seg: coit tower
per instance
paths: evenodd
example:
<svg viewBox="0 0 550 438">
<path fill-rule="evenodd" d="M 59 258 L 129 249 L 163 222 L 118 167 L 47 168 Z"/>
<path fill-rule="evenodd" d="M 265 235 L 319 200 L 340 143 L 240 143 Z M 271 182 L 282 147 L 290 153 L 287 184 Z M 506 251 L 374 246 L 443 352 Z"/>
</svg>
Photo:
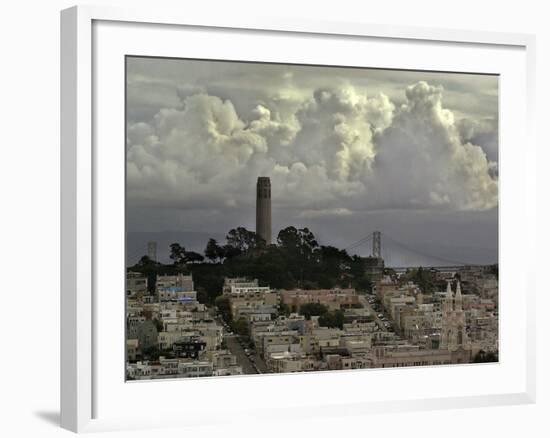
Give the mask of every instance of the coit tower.
<svg viewBox="0 0 550 438">
<path fill-rule="evenodd" d="M 271 244 L 271 186 L 269 177 L 258 177 L 257 184 L 256 209 L 256 234 L 265 240 L 266 244 Z"/>
</svg>

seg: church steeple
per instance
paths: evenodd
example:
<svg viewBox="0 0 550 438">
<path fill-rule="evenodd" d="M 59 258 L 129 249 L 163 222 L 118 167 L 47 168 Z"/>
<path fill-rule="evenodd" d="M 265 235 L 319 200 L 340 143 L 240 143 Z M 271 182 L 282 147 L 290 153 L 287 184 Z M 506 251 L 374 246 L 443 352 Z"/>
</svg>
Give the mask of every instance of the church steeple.
<svg viewBox="0 0 550 438">
<path fill-rule="evenodd" d="M 455 310 L 460 311 L 462 310 L 462 306 L 463 302 L 461 291 L 460 281 L 457 281 L 456 291 L 455 298 Z"/>
<path fill-rule="evenodd" d="M 447 284 L 447 288 L 443 302 L 442 311 L 442 325 L 440 343 L 440 348 L 453 351 L 459 348 L 465 348 L 467 345 L 467 337 L 465 325 L 465 315 L 463 309 L 463 300 L 460 283 L 461 282 L 457 281 L 456 288 L 456 292 L 453 294 L 450 280 Z"/>
<path fill-rule="evenodd" d="M 453 307 L 453 295 L 451 287 L 451 283 L 449 280 L 447 283 L 447 288 L 445 296 L 443 303 L 443 312 L 448 312 L 452 311 Z"/>
</svg>

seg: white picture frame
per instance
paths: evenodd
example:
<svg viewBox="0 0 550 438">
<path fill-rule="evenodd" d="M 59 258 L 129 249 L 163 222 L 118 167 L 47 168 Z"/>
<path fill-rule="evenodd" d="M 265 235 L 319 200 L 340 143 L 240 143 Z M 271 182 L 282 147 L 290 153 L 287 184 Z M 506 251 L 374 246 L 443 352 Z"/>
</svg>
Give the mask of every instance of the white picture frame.
<svg viewBox="0 0 550 438">
<path fill-rule="evenodd" d="M 62 11 L 61 16 L 61 355 L 61 426 L 76 432 L 187 425 L 192 424 L 175 411 L 153 412 L 149 415 L 132 415 L 131 410 L 117 413 L 101 406 L 107 395 L 122 405 L 115 388 L 105 389 L 104 367 L 122 368 L 123 364 L 105 362 L 106 355 L 99 354 L 105 338 L 98 326 L 97 312 L 105 302 L 96 297 L 102 281 L 99 255 L 105 246 L 97 241 L 101 220 L 98 206 L 102 201 L 102 181 L 98 182 L 98 174 L 106 170 L 104 158 L 95 154 L 96 141 L 104 135 L 94 129 L 102 117 L 97 107 L 103 105 L 95 90 L 101 71 L 94 63 L 106 46 L 93 27 L 99 23 L 148 27 L 152 33 L 182 28 L 198 30 L 204 34 L 232 29 L 238 31 L 240 38 L 254 38 L 265 33 L 271 37 L 294 36 L 348 37 L 360 42 L 364 39 L 384 41 L 388 44 L 435 45 L 447 44 L 520 54 L 516 80 L 526 79 L 512 97 L 517 101 L 525 118 L 518 121 L 520 132 L 506 130 L 505 136 L 524 134 L 522 171 L 510 182 L 511 175 L 506 173 L 507 153 L 503 154 L 501 196 L 511 196 L 500 214 L 510 218 L 510 231 L 501 229 L 502 237 L 508 239 L 519 223 L 525 223 L 523 235 L 527 246 L 533 246 L 536 238 L 534 215 L 529 216 L 528 211 L 535 208 L 535 142 L 533 137 L 535 40 L 533 35 L 376 25 L 363 23 L 314 22 L 303 19 L 278 19 L 266 17 L 244 17 L 230 20 L 216 15 L 202 16 L 184 11 L 166 11 L 155 8 L 136 10 L 105 7 L 79 6 Z M 413 390 L 402 397 L 388 391 L 388 397 L 359 395 L 347 402 L 337 403 L 304 401 L 298 413 L 280 408 L 273 413 L 295 416 L 360 415 L 367 412 L 392 412 L 416 409 L 431 409 L 529 403 L 535 401 L 535 336 L 534 283 L 528 279 L 532 269 L 525 265 L 525 277 L 518 278 L 517 327 L 517 356 L 496 366 L 517 361 L 516 371 L 507 371 L 515 385 L 502 391 L 492 390 L 480 393 L 439 392 L 432 396 L 418 396 Z M 225 390 L 240 388 L 253 391 L 261 378 L 274 388 L 284 381 L 305 389 L 315 379 L 327 376 L 248 376 L 224 380 L 200 379 L 186 382 L 188 390 L 208 394 L 223 383 Z M 268 419 L 272 408 L 256 409 L 253 402 L 243 400 L 245 407 L 218 415 L 221 424 L 236 413 Z M 182 385 L 180 380 L 132 385 L 132 397 L 155 386 L 162 392 L 170 385 Z M 429 370 L 410 370 L 382 370 L 377 373 L 393 373 L 391 377 L 399 381 L 401 373 L 426 377 Z M 326 388 L 351 382 L 358 375 L 342 372 Z M 501 240 L 501 258 L 512 252 L 513 245 Z M 514 213 L 505 206 L 520 198 L 524 205 Z M 446 379 L 453 370 L 444 368 L 434 379 Z M 202 421 L 199 398 L 195 420 L 197 425 Z M 502 317 L 500 323 L 504 328 L 513 322 Z M 115 31 L 108 34 L 109 38 L 122 39 Z M 477 367 L 470 375 L 482 373 Z M 210 405 L 210 414 L 218 409 Z M 121 187 L 113 191 L 120 194 Z M 113 178 L 110 183 L 121 180 Z"/>
</svg>

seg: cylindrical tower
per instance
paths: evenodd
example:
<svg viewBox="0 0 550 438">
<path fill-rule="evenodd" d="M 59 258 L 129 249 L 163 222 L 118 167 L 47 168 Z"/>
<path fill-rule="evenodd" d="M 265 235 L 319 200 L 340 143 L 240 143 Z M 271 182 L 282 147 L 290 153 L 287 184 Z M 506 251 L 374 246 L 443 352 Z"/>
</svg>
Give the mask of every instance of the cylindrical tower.
<svg viewBox="0 0 550 438">
<path fill-rule="evenodd" d="M 258 177 L 257 184 L 256 211 L 256 234 L 266 241 L 267 245 L 271 244 L 271 186 L 269 177 Z"/>
<path fill-rule="evenodd" d="M 156 262 L 157 260 L 157 242 L 155 241 L 149 241 L 147 245 L 149 259 Z"/>
</svg>

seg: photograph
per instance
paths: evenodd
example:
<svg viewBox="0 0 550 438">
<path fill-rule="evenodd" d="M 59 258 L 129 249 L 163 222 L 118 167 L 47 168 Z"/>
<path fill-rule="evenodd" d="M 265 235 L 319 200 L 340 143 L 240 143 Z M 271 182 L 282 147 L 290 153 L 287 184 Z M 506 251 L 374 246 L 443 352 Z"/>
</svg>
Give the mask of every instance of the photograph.
<svg viewBox="0 0 550 438">
<path fill-rule="evenodd" d="M 169 435 L 197 438 L 478 438 L 536 438 L 549 435 L 550 381 L 544 372 L 550 367 L 548 268 L 550 241 L 550 152 L 545 104 L 550 89 L 550 29 L 546 3 L 466 0 L 448 5 L 434 0 L 307 2 L 284 0 L 264 5 L 254 1 L 98 0 L 94 4 L 32 0 L 5 3 L 1 31 L 3 39 L 2 100 L 5 115 L 2 163 L 2 238 L 4 353 L 2 364 L 2 436 L 9 438 L 66 438 L 75 434 L 111 438 L 157 438 Z M 44 252 L 36 263 L 31 248 Z"/>
<path fill-rule="evenodd" d="M 126 290 L 113 292 L 125 295 L 125 375 L 127 381 L 430 366 L 458 366 L 499 362 L 499 75 L 474 72 L 404 70 L 350 66 L 269 63 L 234 60 L 194 59 L 125 55 L 125 235 Z"/>
</svg>

